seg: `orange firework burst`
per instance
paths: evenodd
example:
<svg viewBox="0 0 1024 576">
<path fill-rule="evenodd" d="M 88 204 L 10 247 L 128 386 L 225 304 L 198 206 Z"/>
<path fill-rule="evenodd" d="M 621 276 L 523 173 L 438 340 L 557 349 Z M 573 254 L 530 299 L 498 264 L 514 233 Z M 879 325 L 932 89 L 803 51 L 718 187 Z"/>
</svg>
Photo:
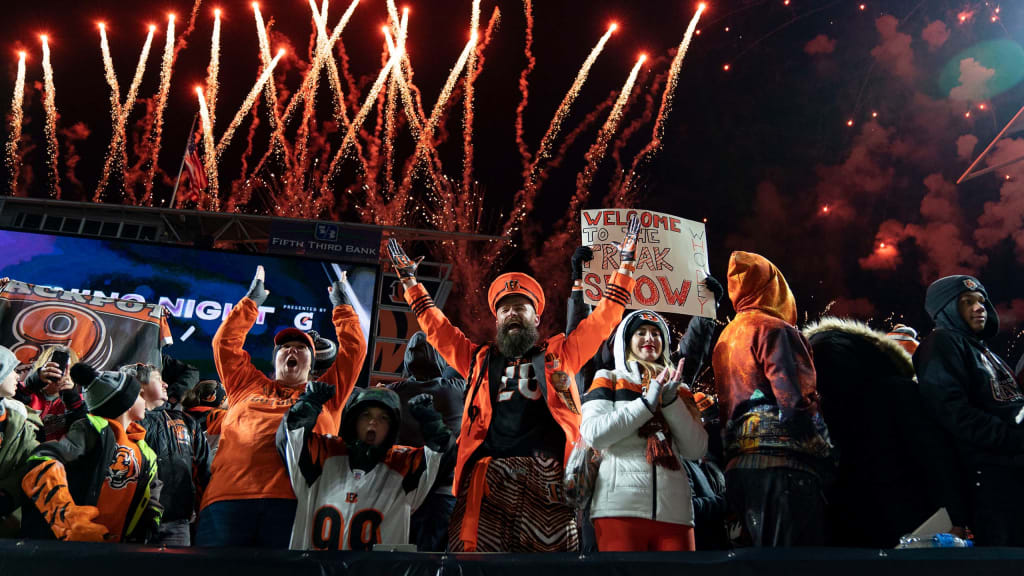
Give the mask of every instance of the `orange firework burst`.
<svg viewBox="0 0 1024 576">
<path fill-rule="evenodd" d="M 60 199 L 61 193 L 59 171 L 59 147 L 57 139 L 57 112 L 55 100 L 55 89 L 53 69 L 51 63 L 51 54 L 47 35 L 41 35 L 40 39 L 42 44 L 44 80 L 44 97 L 46 146 L 49 160 L 50 192 L 51 196 Z"/>
<path fill-rule="evenodd" d="M 163 120 L 168 99 L 173 68 L 175 33 L 175 14 L 169 14 L 166 32 L 165 46 L 161 62 L 161 69 L 159 86 L 156 98 L 156 106 L 151 143 L 151 153 L 145 179 L 143 202 L 147 205 L 151 204 L 153 182 L 158 165 L 159 154 L 162 142 Z"/>
<path fill-rule="evenodd" d="M 10 124 L 10 136 L 7 146 L 7 160 L 10 173 L 10 193 L 14 196 L 17 192 L 17 187 L 20 169 L 20 142 L 22 137 L 24 90 L 26 71 L 26 52 L 20 50 L 14 94 L 12 100 Z"/>
</svg>

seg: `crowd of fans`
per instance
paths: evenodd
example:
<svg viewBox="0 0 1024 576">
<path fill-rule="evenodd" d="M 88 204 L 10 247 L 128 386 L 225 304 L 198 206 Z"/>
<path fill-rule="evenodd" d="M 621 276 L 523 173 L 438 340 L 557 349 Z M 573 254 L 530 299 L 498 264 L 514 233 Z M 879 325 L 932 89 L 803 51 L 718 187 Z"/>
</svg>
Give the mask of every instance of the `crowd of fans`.
<svg viewBox="0 0 1024 576">
<path fill-rule="evenodd" d="M 228 313 L 212 342 L 218 380 L 200 380 L 198 370 L 165 355 L 161 366 L 134 364 L 98 372 L 65 346 L 48 346 L 32 364 L 21 365 L 10 350 L 0 346 L 0 537 L 186 546 L 367 550 L 376 545 L 412 544 L 421 551 L 512 552 L 567 551 L 675 551 L 788 546 L 890 547 L 942 507 L 948 512 L 955 534 L 987 546 L 1024 546 L 1016 489 L 1024 483 L 1024 399 L 1016 373 L 984 343 L 998 332 L 998 317 L 981 282 L 969 275 L 940 278 L 929 287 L 923 304 L 936 326 L 918 347 L 917 331 L 899 324 L 886 334 L 852 319 L 827 318 L 798 329 L 796 301 L 781 271 L 759 254 L 733 252 L 724 285 L 709 275 L 702 284 L 720 302 L 729 298 L 737 314 L 727 323 L 695 317 L 674 347 L 667 320 L 649 309 L 625 313 L 632 291 L 638 222 L 631 222 L 603 298 L 593 309 L 583 303 L 581 277 L 590 249 L 579 248 L 571 261 L 573 286 L 565 332 L 545 338 L 537 333 L 546 298 L 537 280 L 517 272 L 500 275 L 487 290 L 496 330 L 492 341 L 476 344 L 448 320 L 416 278 L 417 265 L 393 239 L 387 250 L 421 329 L 406 345 L 402 381 L 369 389 L 355 386 L 368 349 L 355 311 L 347 300 L 344 276 L 330 287 L 334 339 L 288 327 L 274 335 L 273 375 L 256 369 L 243 345 L 269 292 L 261 267 L 243 299 Z"/>
</svg>

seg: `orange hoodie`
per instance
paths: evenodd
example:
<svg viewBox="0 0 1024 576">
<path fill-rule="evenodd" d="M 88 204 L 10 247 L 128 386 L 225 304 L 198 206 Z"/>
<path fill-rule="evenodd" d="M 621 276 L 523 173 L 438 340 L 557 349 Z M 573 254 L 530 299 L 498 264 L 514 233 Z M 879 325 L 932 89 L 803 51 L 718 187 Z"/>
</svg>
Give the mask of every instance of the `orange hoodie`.
<svg viewBox="0 0 1024 576">
<path fill-rule="evenodd" d="M 758 461 L 754 468 L 786 464 L 794 452 L 816 457 L 828 456 L 827 434 L 818 412 L 816 377 L 810 345 L 794 325 L 797 320 L 795 299 L 782 273 L 769 261 L 760 255 L 744 252 L 735 252 L 731 255 L 728 272 L 728 290 L 737 314 L 722 332 L 713 354 L 713 363 L 722 419 L 726 424 L 726 456 L 730 461 L 738 456 L 761 456 L 761 460 L 747 459 L 746 465 Z"/>
<path fill-rule="evenodd" d="M 261 373 L 251 362 L 249 354 L 243 350 L 244 339 L 257 319 L 257 307 L 251 299 L 243 298 L 229 313 L 212 341 L 215 364 L 227 394 L 230 406 L 222 420 L 220 441 L 211 469 L 211 478 L 203 498 L 203 508 L 217 501 L 268 498 L 295 499 L 285 466 L 278 453 L 275 443 L 276 431 L 288 410 L 304 390 L 287 387 Z M 350 305 L 334 307 L 332 317 L 338 341 L 338 354 L 334 364 L 318 380 L 335 386 L 336 396 L 325 404 L 315 430 L 324 434 L 338 434 L 342 410 L 362 367 L 367 348 L 357 315 Z"/>
</svg>

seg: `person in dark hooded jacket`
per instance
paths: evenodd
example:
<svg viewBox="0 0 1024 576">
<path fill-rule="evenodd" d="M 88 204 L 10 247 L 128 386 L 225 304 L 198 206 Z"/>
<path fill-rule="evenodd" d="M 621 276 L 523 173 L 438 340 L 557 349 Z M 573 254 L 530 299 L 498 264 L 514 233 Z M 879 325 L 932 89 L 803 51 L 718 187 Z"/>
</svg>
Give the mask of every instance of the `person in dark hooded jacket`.
<svg viewBox="0 0 1024 576">
<path fill-rule="evenodd" d="M 950 457 L 943 431 L 925 409 L 910 356 L 902 342 L 855 320 L 826 317 L 802 330 L 812 347 L 822 414 L 839 457 L 835 483 L 829 492 L 828 516 L 831 545 L 870 548 L 891 548 L 941 507 L 946 507 L 952 518 L 962 526 L 954 462 Z"/>
<path fill-rule="evenodd" d="M 416 332 L 407 343 L 404 356 L 403 380 L 387 386 L 400 398 L 402 416 L 398 432 L 397 443 L 404 446 L 423 447 L 424 441 L 420 427 L 410 415 L 409 400 L 421 394 L 429 394 L 445 425 L 455 436 L 459 433 L 464 405 L 466 381 L 456 374 L 454 378 L 444 376 L 446 363 L 428 342 L 424 332 Z M 416 544 L 419 551 L 444 551 L 447 545 L 447 530 L 455 502 L 452 489 L 455 468 L 451 468 L 448 474 L 438 479 L 435 489 L 411 516 L 410 543 Z"/>
<path fill-rule="evenodd" d="M 925 308 L 937 327 L 924 341 L 914 355 L 914 363 L 926 405 L 954 440 L 959 461 L 959 475 L 968 506 L 968 525 L 979 545 L 1004 546 L 1024 546 L 1024 502 L 1018 496 L 1024 489 L 1024 428 L 1015 420 L 1024 406 L 1024 397 L 1010 367 L 986 345 L 985 341 L 999 332 L 998 315 L 983 286 L 974 276 L 958 275 L 936 280 L 927 290 Z"/>
</svg>

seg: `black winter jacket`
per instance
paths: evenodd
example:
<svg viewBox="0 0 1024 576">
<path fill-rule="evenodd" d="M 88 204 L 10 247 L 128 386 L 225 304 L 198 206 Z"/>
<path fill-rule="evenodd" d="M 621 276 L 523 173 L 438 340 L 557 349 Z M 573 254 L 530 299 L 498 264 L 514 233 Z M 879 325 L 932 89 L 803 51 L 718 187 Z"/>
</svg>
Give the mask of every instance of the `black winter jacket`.
<svg viewBox="0 0 1024 576">
<path fill-rule="evenodd" d="M 914 355 L 914 364 L 927 405 L 941 424 L 954 439 L 963 463 L 969 468 L 989 464 L 1024 467 L 1024 427 L 1015 422 L 1015 417 L 1024 406 L 1024 397 L 1010 367 L 987 347 L 983 340 L 994 335 L 998 328 L 998 316 L 980 283 L 968 276 L 955 276 L 942 279 L 929 288 L 926 307 L 938 326 L 925 340 Z M 989 319 L 982 334 L 973 333 L 957 312 L 957 299 L 960 293 L 973 289 L 985 295 Z"/>
<path fill-rule="evenodd" d="M 163 521 L 168 522 L 192 519 L 197 506 L 196 492 L 204 489 L 209 480 L 211 457 L 206 437 L 199 422 L 185 413 L 178 406 L 165 405 L 146 413 L 146 418 L 139 423 L 146 429 L 146 442 L 156 454 L 160 479 L 163 484 L 160 502 L 164 509 Z"/>
</svg>

